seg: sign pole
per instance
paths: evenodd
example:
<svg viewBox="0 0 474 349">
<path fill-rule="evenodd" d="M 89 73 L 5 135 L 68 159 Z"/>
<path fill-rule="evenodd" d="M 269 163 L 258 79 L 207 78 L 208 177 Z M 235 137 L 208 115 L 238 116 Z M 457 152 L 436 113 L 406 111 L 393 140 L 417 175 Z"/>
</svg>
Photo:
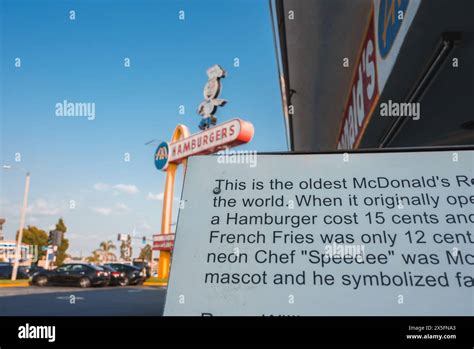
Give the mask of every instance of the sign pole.
<svg viewBox="0 0 474 349">
<path fill-rule="evenodd" d="M 165 188 L 164 192 L 162 213 L 161 230 L 161 234 L 171 234 L 172 215 L 174 192 L 175 177 L 178 164 L 174 163 L 169 163 L 166 172 Z M 171 257 L 171 252 L 162 250 L 160 252 L 158 268 L 158 278 L 167 279 L 169 274 L 170 261 Z M 186 138 L 190 136 L 189 130 L 185 125 L 179 124 L 174 131 L 171 142 L 176 142 L 182 138 Z M 186 167 L 186 160 L 183 160 L 182 164 Z"/>
<path fill-rule="evenodd" d="M 11 280 L 16 280 L 20 261 L 21 257 L 21 251 L 23 232 L 25 223 L 25 219 L 27 207 L 28 197 L 30 182 L 30 174 L 31 173 L 27 172 L 25 182 L 25 188 L 24 192 L 23 205 L 21 211 L 20 221 L 20 225 L 17 242 L 15 256 L 15 260 L 12 271 Z"/>
</svg>

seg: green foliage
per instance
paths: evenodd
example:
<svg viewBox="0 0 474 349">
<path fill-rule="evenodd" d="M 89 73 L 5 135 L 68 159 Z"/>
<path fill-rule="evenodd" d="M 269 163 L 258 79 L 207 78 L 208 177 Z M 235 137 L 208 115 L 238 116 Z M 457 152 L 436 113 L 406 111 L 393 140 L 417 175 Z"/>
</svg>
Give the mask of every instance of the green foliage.
<svg viewBox="0 0 474 349">
<path fill-rule="evenodd" d="M 58 266 L 62 265 L 67 256 L 66 252 L 69 246 L 69 241 L 63 237 L 61 245 L 59 246 L 56 254 L 56 265 Z"/>
<path fill-rule="evenodd" d="M 39 258 L 45 255 L 47 251 L 41 251 L 41 246 L 47 246 L 48 242 L 48 234 L 44 230 L 40 229 L 35 226 L 29 226 L 23 230 L 22 242 L 34 246 L 38 246 Z M 18 230 L 15 238 L 18 240 Z"/>
<path fill-rule="evenodd" d="M 65 232 L 66 234 L 67 228 L 62 218 L 61 217 L 58 221 L 58 223 L 56 225 L 56 230 L 60 231 L 64 234 Z"/>
<path fill-rule="evenodd" d="M 48 244 L 49 235 L 45 231 L 34 226 L 29 226 L 23 230 L 22 242 L 30 245 L 34 245 L 38 246 L 38 256 L 41 257 L 46 255 L 46 251 L 42 251 L 41 248 L 43 246 L 47 246 Z M 61 266 L 64 260 L 67 256 L 66 252 L 69 246 L 69 241 L 65 238 L 65 234 L 67 230 L 67 228 L 62 218 L 61 217 L 56 225 L 56 229 L 63 233 L 61 245 L 58 248 L 56 255 L 56 265 Z M 15 238 L 18 240 L 18 230 Z"/>
<path fill-rule="evenodd" d="M 152 247 L 148 244 L 146 244 L 141 250 L 139 255 L 139 259 L 142 259 L 146 261 L 151 261 L 152 255 Z"/>
<path fill-rule="evenodd" d="M 60 231 L 63 233 L 61 245 L 58 248 L 56 255 L 56 265 L 59 266 L 63 264 L 64 260 L 67 256 L 66 252 L 69 246 L 69 240 L 65 238 L 65 234 L 67 230 L 67 228 L 62 218 L 61 217 L 56 225 L 56 230 Z"/>
</svg>

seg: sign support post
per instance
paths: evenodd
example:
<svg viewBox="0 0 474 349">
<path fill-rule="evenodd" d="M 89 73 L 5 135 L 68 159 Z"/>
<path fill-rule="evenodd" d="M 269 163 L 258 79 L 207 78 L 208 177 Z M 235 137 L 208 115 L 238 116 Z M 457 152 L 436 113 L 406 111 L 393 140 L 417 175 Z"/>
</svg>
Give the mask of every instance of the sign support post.
<svg viewBox="0 0 474 349">
<path fill-rule="evenodd" d="M 171 234 L 172 213 L 176 172 L 178 164 L 170 163 L 167 168 L 166 173 L 165 188 L 164 192 L 162 213 L 161 230 L 161 234 Z M 161 250 L 160 252 L 158 268 L 158 278 L 168 279 L 169 271 L 171 255 L 170 251 Z M 186 126 L 179 124 L 174 131 L 171 142 L 179 141 L 182 138 L 187 138 L 190 134 Z M 184 167 L 186 164 L 186 158 L 183 162 Z"/>
</svg>

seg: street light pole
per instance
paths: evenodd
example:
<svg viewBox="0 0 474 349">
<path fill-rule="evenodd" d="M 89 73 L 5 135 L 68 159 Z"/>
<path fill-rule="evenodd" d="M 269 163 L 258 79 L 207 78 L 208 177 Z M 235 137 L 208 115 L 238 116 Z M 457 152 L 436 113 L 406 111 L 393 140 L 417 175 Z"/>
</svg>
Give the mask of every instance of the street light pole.
<svg viewBox="0 0 474 349">
<path fill-rule="evenodd" d="M 23 204 L 21 212 L 20 221 L 20 226 L 18 236 L 14 266 L 13 267 L 11 280 L 16 280 L 19 264 L 21 256 L 21 248 L 23 232 L 25 221 L 27 205 L 29 189 L 30 181 L 30 173 L 28 172 L 26 173 L 25 186 Z"/>
</svg>

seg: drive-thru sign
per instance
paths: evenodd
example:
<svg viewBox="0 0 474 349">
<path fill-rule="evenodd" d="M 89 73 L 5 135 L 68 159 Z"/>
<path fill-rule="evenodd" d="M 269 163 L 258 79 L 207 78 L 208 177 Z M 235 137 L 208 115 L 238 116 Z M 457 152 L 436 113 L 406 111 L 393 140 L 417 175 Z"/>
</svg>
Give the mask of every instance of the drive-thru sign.
<svg viewBox="0 0 474 349">
<path fill-rule="evenodd" d="M 187 204 L 180 210 L 164 315 L 362 315 L 440 315 L 474 315 L 473 292 L 474 288 L 474 150 L 317 154 L 258 154 L 258 165 L 250 168 L 248 164 L 222 161 L 222 156 L 200 156 L 189 158 L 182 197 Z"/>
</svg>

